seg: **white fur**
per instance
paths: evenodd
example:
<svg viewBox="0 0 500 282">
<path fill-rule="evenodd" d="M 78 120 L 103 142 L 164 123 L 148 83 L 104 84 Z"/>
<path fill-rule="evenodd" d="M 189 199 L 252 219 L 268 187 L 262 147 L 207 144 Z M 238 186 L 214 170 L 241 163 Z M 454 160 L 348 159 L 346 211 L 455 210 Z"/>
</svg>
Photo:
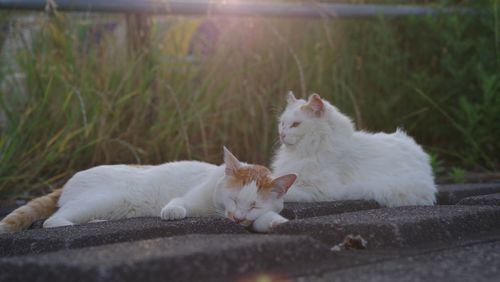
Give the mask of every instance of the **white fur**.
<svg viewBox="0 0 500 282">
<path fill-rule="evenodd" d="M 253 230 L 259 232 L 270 232 L 276 225 L 289 221 L 278 214 L 283 209 L 284 195 L 297 178 L 296 174 L 288 174 L 273 179 L 273 188 L 269 195 L 263 196 L 258 193 L 258 189 L 255 181 L 253 181 L 243 187 L 236 189 L 233 187 L 226 187 L 229 189 L 218 189 L 214 195 L 214 198 L 223 199 L 223 203 L 225 208 L 225 216 L 245 226 L 252 225 Z M 228 178 L 232 177 L 234 172 L 247 164 L 239 162 L 225 147 L 224 149 L 225 174 Z"/>
<path fill-rule="evenodd" d="M 206 163 L 194 161 L 184 161 L 168 163 L 156 166 L 142 166 L 114 165 L 98 166 L 75 174 L 66 184 L 58 203 L 59 209 L 44 222 L 44 227 L 53 227 L 105 220 L 149 216 L 159 216 L 165 220 L 174 220 L 189 217 L 197 217 L 218 215 L 228 217 L 236 221 L 232 215 L 237 214 L 238 223 L 246 226 L 252 224 L 260 216 L 267 213 L 272 213 L 259 220 L 256 231 L 266 232 L 279 223 L 287 221 L 278 214 L 283 207 L 283 201 L 282 194 L 262 199 L 256 194 L 255 181 L 237 189 L 228 186 L 229 181 L 228 166 L 246 166 L 240 162 L 225 148 L 225 164 L 218 166 Z M 293 181 L 284 189 L 286 191 Z M 257 209 L 252 203 L 257 203 Z M 284 186 L 278 183 L 277 186 Z"/>
<path fill-rule="evenodd" d="M 280 224 L 287 222 L 288 220 L 280 215 L 274 212 L 266 212 L 255 220 L 253 224 L 253 230 L 259 232 L 268 232 L 279 225 Z"/>
<path fill-rule="evenodd" d="M 59 210 L 44 222 L 44 227 L 50 227 L 83 223 L 98 219 L 103 220 L 111 220 L 125 218 L 147 216 L 159 216 L 162 208 L 173 198 L 182 196 L 197 188 L 211 177 L 217 177 L 217 174 L 223 173 L 223 169 L 211 164 L 194 161 L 180 161 L 154 166 L 145 166 L 111 165 L 98 166 L 75 174 L 66 184 L 58 204 Z M 208 201 L 198 201 L 205 206 L 199 207 L 207 214 L 216 214 L 209 194 Z"/>
<path fill-rule="evenodd" d="M 326 101 L 320 100 L 321 107 L 312 95 L 308 101 L 296 98 L 289 94 L 287 107 L 280 118 L 279 128 L 282 145 L 278 150 L 272 165 L 274 175 L 280 175 L 293 172 L 298 174 L 298 179 L 285 196 L 285 201 L 315 201 L 357 199 L 374 200 L 385 206 L 424 205 L 434 205 L 436 191 L 429 157 L 415 141 L 399 129 L 393 134 L 379 133 L 374 134 L 355 130 L 351 120 Z M 313 108 L 310 103 L 315 103 Z"/>
</svg>

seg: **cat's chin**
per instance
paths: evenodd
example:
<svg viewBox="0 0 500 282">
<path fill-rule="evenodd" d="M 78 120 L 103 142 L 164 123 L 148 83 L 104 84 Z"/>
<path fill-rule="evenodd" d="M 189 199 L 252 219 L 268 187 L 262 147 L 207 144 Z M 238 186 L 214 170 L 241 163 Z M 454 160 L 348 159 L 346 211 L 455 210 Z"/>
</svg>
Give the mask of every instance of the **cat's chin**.
<svg viewBox="0 0 500 282">
<path fill-rule="evenodd" d="M 291 143 L 284 140 L 282 140 L 281 143 L 282 144 L 286 146 L 287 147 L 292 147 L 296 144 L 295 143 Z"/>
</svg>

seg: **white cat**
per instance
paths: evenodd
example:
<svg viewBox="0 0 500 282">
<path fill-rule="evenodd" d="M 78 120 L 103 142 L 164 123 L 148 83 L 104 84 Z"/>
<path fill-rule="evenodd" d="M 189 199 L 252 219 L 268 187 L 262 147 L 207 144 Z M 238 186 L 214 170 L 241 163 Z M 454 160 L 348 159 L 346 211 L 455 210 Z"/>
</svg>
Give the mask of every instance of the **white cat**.
<svg viewBox="0 0 500 282">
<path fill-rule="evenodd" d="M 282 144 L 276 154 L 272 165 L 273 173 L 279 175 L 294 172 L 300 176 L 285 197 L 285 201 L 316 201 L 358 199 L 374 200 L 382 205 L 391 207 L 409 205 L 434 205 L 436 188 L 430 163 L 430 158 L 414 140 L 399 129 L 391 134 L 356 131 L 350 119 L 341 113 L 336 108 L 316 94 L 311 95 L 308 100 L 298 99 L 290 92 L 287 97 L 287 106 L 279 121 L 279 133 Z"/>
<path fill-rule="evenodd" d="M 257 232 L 268 232 L 275 226 L 288 220 L 277 214 L 283 209 L 283 197 L 296 178 L 296 174 L 289 174 L 273 179 L 269 178 L 271 173 L 266 167 L 241 163 L 224 147 L 224 164 L 220 166 L 194 161 L 182 161 L 153 166 L 108 165 L 95 167 L 75 174 L 63 188 L 43 197 L 38 198 L 17 209 L 0 222 L 0 233 L 19 231 L 28 227 L 36 220 L 51 216 L 44 222 L 43 227 L 53 227 L 85 223 L 97 220 L 110 220 L 135 217 L 158 216 L 165 220 L 181 219 L 185 217 L 197 217 L 218 215 L 227 217 L 239 224 L 252 227 Z"/>
</svg>

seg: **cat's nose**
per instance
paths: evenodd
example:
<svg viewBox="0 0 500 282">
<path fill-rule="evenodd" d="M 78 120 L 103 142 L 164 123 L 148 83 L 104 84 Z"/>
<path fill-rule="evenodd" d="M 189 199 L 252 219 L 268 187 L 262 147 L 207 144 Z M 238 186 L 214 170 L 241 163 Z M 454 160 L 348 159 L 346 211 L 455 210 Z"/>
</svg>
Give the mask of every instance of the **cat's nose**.
<svg viewBox="0 0 500 282">
<path fill-rule="evenodd" d="M 237 224 L 238 224 L 244 221 L 246 219 L 244 218 L 233 217 L 234 222 Z"/>
<path fill-rule="evenodd" d="M 286 134 L 282 133 L 279 134 L 280 140 L 283 140 L 286 136 Z"/>
</svg>

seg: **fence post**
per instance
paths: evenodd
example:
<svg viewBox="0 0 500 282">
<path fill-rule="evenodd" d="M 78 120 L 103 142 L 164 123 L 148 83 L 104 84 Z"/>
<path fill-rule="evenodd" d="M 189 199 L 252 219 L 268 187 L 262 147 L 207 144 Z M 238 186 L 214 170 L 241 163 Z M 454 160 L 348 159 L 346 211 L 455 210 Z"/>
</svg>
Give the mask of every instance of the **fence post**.
<svg viewBox="0 0 500 282">
<path fill-rule="evenodd" d="M 135 13 L 131 14 L 126 14 L 126 24 L 127 48 L 130 55 L 136 55 L 142 52 L 149 53 L 151 41 L 150 35 L 151 27 L 151 19 L 149 15 L 145 13 Z"/>
</svg>

